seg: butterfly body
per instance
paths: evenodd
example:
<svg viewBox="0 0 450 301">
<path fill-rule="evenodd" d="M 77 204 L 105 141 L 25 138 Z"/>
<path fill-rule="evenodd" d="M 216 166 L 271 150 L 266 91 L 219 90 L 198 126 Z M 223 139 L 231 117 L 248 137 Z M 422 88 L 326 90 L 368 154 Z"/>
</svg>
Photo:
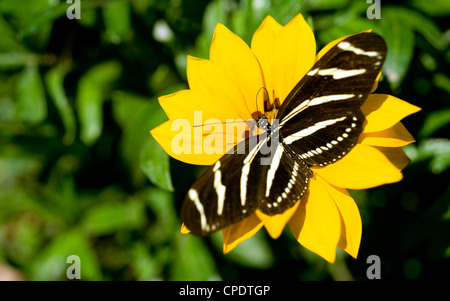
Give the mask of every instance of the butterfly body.
<svg viewBox="0 0 450 301">
<path fill-rule="evenodd" d="M 242 220 L 258 211 L 271 216 L 282 213 L 296 204 L 306 193 L 313 174 L 310 167 L 324 167 L 341 159 L 355 146 L 362 131 L 365 118 L 360 108 L 368 96 L 381 69 L 386 53 L 386 46 L 383 39 L 375 33 L 361 33 L 345 39 L 333 47 L 319 60 L 293 89 L 283 102 L 272 106 L 277 110 L 270 121 L 259 112 L 251 115 L 257 117 L 257 126 L 265 133 L 258 136 L 250 136 L 236 145 L 231 153 L 226 154 L 200 176 L 188 192 L 182 207 L 182 220 L 191 232 L 198 235 L 206 235 Z"/>
</svg>

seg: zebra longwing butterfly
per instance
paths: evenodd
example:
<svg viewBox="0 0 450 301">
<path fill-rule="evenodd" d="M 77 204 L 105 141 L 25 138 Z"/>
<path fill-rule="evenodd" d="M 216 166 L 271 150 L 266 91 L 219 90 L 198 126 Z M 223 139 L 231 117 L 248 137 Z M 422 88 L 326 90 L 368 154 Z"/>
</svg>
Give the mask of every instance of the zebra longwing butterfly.
<svg viewBox="0 0 450 301">
<path fill-rule="evenodd" d="M 251 136 L 234 146 L 233 153 L 227 153 L 199 177 L 188 192 L 183 204 L 181 213 L 182 221 L 193 234 L 206 235 L 238 222 L 259 210 L 263 213 L 270 216 L 282 213 L 298 202 L 307 191 L 309 181 L 313 174 L 310 167 L 322 167 L 340 160 L 355 146 L 362 131 L 365 118 L 360 108 L 368 96 L 381 69 L 385 58 L 387 49 L 382 37 L 374 33 L 363 32 L 346 38 L 338 43 L 322 56 L 292 90 L 275 113 L 275 122 L 269 123 L 266 116 L 257 113 L 257 125 L 267 133 L 261 140 L 256 136 Z M 264 154 L 261 150 L 265 144 L 271 146 L 269 154 Z M 270 164 L 261 164 L 261 159 L 268 159 Z M 277 99 L 273 105 L 277 107 Z"/>
</svg>

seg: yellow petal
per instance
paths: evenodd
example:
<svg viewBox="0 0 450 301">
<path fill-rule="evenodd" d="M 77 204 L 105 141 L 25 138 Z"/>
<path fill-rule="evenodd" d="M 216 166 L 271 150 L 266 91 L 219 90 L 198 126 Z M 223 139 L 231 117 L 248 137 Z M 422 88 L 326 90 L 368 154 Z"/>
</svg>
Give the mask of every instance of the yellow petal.
<svg viewBox="0 0 450 301">
<path fill-rule="evenodd" d="M 214 35 L 210 50 L 210 60 L 216 65 L 220 66 L 235 82 L 244 97 L 249 115 L 257 110 L 256 102 L 258 93 L 262 87 L 264 87 L 261 70 L 257 59 L 254 54 L 245 42 L 241 38 L 230 31 L 223 25 L 219 23 L 215 29 Z"/>
<path fill-rule="evenodd" d="M 224 122 L 228 119 L 236 120 L 241 118 L 234 109 L 231 104 L 223 99 L 210 94 L 194 90 L 183 90 L 178 92 L 158 98 L 160 104 L 170 119 L 176 119 L 181 118 L 189 120 L 193 125 L 201 125 L 203 121 L 207 124 L 207 119 L 218 119 Z M 201 114 L 195 115 L 193 111 L 201 112 Z M 195 120 L 195 116 L 199 117 L 201 115 L 201 119 Z"/>
<path fill-rule="evenodd" d="M 409 162 L 409 159 L 401 148 L 382 148 L 359 144 L 357 144 L 345 157 L 334 163 L 322 168 L 313 167 L 312 170 L 323 178 L 327 182 L 335 186 L 352 189 L 365 189 L 399 181 L 403 178 L 401 171 Z"/>
<path fill-rule="evenodd" d="M 316 52 L 316 44 L 313 32 L 301 14 L 299 14 L 286 25 L 283 28 L 279 33 L 273 48 L 272 71 L 273 69 L 273 82 L 275 90 L 280 101 L 282 102 L 294 87 L 309 70 L 313 66 Z M 273 93 L 269 90 L 269 94 Z M 271 47 L 269 44 L 267 47 Z"/>
<path fill-rule="evenodd" d="M 238 245 L 238 244 L 254 235 L 263 225 L 263 224 L 255 214 L 254 214 L 237 223 L 227 227 L 222 230 L 223 241 L 224 245 L 223 246 L 223 250 L 224 254 L 228 253 Z"/>
<path fill-rule="evenodd" d="M 361 109 L 366 117 L 366 120 L 364 128 L 364 133 L 383 131 L 393 126 L 408 115 L 418 112 L 420 108 L 393 96 L 384 94 L 371 94 L 362 106 Z"/>
<path fill-rule="evenodd" d="M 383 131 L 367 133 L 362 133 L 359 139 L 359 143 L 366 145 L 378 146 L 385 147 L 401 147 L 409 144 L 415 142 L 414 138 L 406 129 L 400 121 L 392 127 Z"/>
<path fill-rule="evenodd" d="M 375 148 L 379 151 L 383 153 L 383 154 L 390 162 L 392 164 L 399 170 L 401 170 L 405 168 L 410 162 L 411 161 L 402 148 L 398 147 L 373 147 Z"/>
<path fill-rule="evenodd" d="M 372 93 L 377 89 L 379 80 L 381 76 L 381 73 L 383 72 L 380 71 L 371 89 L 370 93 Z"/>
<path fill-rule="evenodd" d="M 190 230 L 186 227 L 184 223 L 183 223 L 181 227 L 180 232 L 182 234 L 186 234 L 190 233 Z"/>
<path fill-rule="evenodd" d="M 361 217 L 357 206 L 353 199 L 345 189 L 333 186 L 324 181 L 320 176 L 316 175 L 317 182 L 320 182 L 332 198 L 339 210 L 341 221 L 341 234 L 338 245 L 342 249 L 355 258 L 357 258 L 358 253 L 361 240 L 362 230 L 362 226 Z"/>
<path fill-rule="evenodd" d="M 180 119 L 176 119 L 174 120 L 170 120 L 153 129 L 150 132 L 155 139 L 170 156 L 185 163 L 200 165 L 211 165 L 221 158 L 226 151 L 227 143 L 227 136 L 220 133 L 214 136 L 218 138 L 216 141 L 222 141 L 222 145 L 217 144 L 216 148 L 209 148 L 205 152 L 205 139 L 212 136 L 202 136 L 194 131 L 201 130 L 201 127 L 196 128 L 192 128 L 188 120 Z"/>
<path fill-rule="evenodd" d="M 233 109 L 230 103 L 217 99 L 214 95 L 210 95 L 196 90 L 184 90 L 176 93 L 159 98 L 160 103 L 163 108 L 170 119 L 169 121 L 152 130 L 151 133 L 158 142 L 169 155 L 176 159 L 192 164 L 197 164 L 208 165 L 212 164 L 237 143 L 244 139 L 244 132 L 249 128 Z M 228 121 L 232 121 L 232 123 L 225 123 Z"/>
<path fill-rule="evenodd" d="M 251 45 L 251 49 L 255 54 L 260 64 L 263 74 L 264 83 L 267 90 L 272 103 L 273 103 L 273 95 L 272 91 L 274 90 L 273 83 L 272 59 L 273 57 L 273 45 L 275 45 L 277 36 L 283 27 L 275 20 L 274 20 L 270 15 L 266 17 L 261 25 L 254 34 L 252 38 Z"/>
<path fill-rule="evenodd" d="M 287 210 L 283 213 L 272 216 L 267 215 L 257 210 L 256 214 L 261 221 L 263 222 L 264 226 L 269 234 L 273 239 L 277 239 L 281 234 L 286 225 L 296 211 L 299 205 L 300 199 L 295 205 Z"/>
<path fill-rule="evenodd" d="M 306 196 L 301 201 L 297 210 L 291 218 L 289 222 L 289 226 L 293 234 L 299 243 L 311 251 L 319 255 L 331 263 L 335 261 L 336 249 L 341 233 L 341 224 L 340 215 L 335 203 L 322 183 L 313 178 L 310 182 L 309 191 Z"/>
<path fill-rule="evenodd" d="M 252 118 L 246 106 L 244 97 L 236 83 L 219 65 L 215 64 L 209 60 L 201 59 L 188 56 L 187 59 L 187 74 L 190 90 L 204 92 L 209 95 L 215 96 L 214 99 L 218 100 L 222 103 L 228 103 L 231 108 L 237 113 L 238 118 L 245 120 Z M 192 106 L 191 110 L 196 107 Z"/>
</svg>

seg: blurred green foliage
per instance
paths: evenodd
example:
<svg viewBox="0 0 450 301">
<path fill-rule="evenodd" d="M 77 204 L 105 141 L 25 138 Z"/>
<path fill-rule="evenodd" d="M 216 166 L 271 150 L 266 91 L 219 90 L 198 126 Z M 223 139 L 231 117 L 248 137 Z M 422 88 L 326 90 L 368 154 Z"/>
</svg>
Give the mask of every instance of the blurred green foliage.
<svg viewBox="0 0 450 301">
<path fill-rule="evenodd" d="M 449 1 L 403 1 L 395 6 L 381 0 L 381 19 L 369 20 L 365 14 L 370 5 L 364 1 L 336 0 L 304 1 L 266 0 L 110 0 L 81 0 L 81 19 L 67 19 L 66 12 L 72 4 L 57 0 L 0 0 L 0 273 L 14 270 L 16 279 L 43 280 L 66 280 L 67 256 L 74 254 L 81 258 L 81 275 L 83 280 L 120 280 L 299 279 L 304 280 L 341 279 L 366 279 L 366 258 L 373 253 L 381 257 L 383 279 L 401 279 L 446 278 L 450 253 L 450 108 L 450 33 L 448 29 Z M 276 241 L 268 239 L 264 229 L 228 254 L 222 255 L 222 239 L 220 233 L 204 238 L 180 234 L 179 211 L 184 194 L 201 169 L 170 159 L 150 135 L 149 130 L 165 121 L 166 117 L 156 97 L 186 88 L 186 54 L 207 58 L 215 24 L 220 21 L 249 43 L 253 33 L 268 13 L 283 25 L 301 11 L 314 30 L 319 48 L 337 38 L 371 28 L 385 37 L 389 50 L 378 92 L 392 94 L 423 108 L 421 112 L 405 119 L 404 123 L 417 139 L 416 143 L 404 148 L 412 160 L 402 182 L 364 191 L 351 191 L 360 209 L 364 227 L 359 259 L 354 260 L 339 250 L 336 263 L 332 265 L 300 246 L 288 232 Z"/>
</svg>

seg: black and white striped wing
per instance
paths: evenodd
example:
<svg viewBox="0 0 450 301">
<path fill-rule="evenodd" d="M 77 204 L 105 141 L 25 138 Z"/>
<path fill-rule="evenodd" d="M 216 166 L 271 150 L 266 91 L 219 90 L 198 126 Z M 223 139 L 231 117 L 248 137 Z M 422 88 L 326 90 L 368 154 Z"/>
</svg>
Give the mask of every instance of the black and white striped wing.
<svg viewBox="0 0 450 301">
<path fill-rule="evenodd" d="M 290 149 L 285 147 L 281 142 L 272 150 L 268 165 L 265 166 L 259 176 L 260 182 L 257 197 L 259 201 L 257 209 L 263 213 L 270 216 L 282 213 L 293 206 L 307 192 L 309 180 L 313 175 L 306 163 L 298 158 Z"/>
<path fill-rule="evenodd" d="M 254 213 L 257 208 L 264 213 L 270 215 L 281 213 L 292 206 L 304 195 L 307 190 L 309 178 L 313 175 L 304 163 L 295 159 L 284 148 L 281 143 L 274 145 L 273 153 L 264 154 L 261 150 L 264 145 L 271 145 L 270 137 L 262 139 L 256 144 L 258 137 L 251 137 L 235 146 L 234 153 L 225 155 L 199 177 L 189 190 L 182 206 L 181 217 L 187 228 L 196 235 L 206 235 L 240 221 Z"/>
<path fill-rule="evenodd" d="M 182 205 L 181 216 L 182 220 L 187 228 L 194 234 L 199 235 L 206 235 L 235 223 L 254 213 L 257 205 L 256 199 L 247 199 L 247 191 L 252 191 L 254 187 L 258 187 L 258 179 L 257 174 L 253 170 L 251 174 L 249 169 L 250 165 L 244 163 L 249 155 L 248 147 L 256 141 L 256 137 L 252 137 L 235 145 L 233 154 L 226 154 L 213 165 L 203 172 L 203 174 L 197 179 L 189 190 Z"/>
<path fill-rule="evenodd" d="M 324 166 L 337 161 L 347 154 L 357 142 L 363 127 L 364 117 L 360 108 L 370 93 L 376 78 L 381 70 L 386 54 L 386 46 L 382 37 L 374 33 L 360 33 L 347 38 L 340 42 L 329 50 L 310 70 L 291 92 L 283 103 L 277 115 L 280 125 L 280 136 L 285 146 L 290 148 L 307 164 L 313 166 Z"/>
<path fill-rule="evenodd" d="M 272 124 L 271 133 L 266 137 L 250 137 L 234 147 L 234 154 L 226 154 L 199 177 L 188 192 L 182 207 L 181 218 L 192 234 L 206 235 L 240 221 L 254 213 L 257 209 L 268 215 L 280 214 L 295 204 L 307 191 L 309 179 L 313 175 L 308 166 L 324 166 L 340 159 L 356 144 L 363 127 L 364 117 L 360 108 L 370 92 L 376 78 L 380 71 L 386 55 L 386 45 L 381 37 L 373 33 L 361 33 L 345 39 L 332 48 L 320 59 L 291 92 L 283 103 L 276 115 L 277 123 Z M 265 154 L 261 151 L 264 144 L 272 145 L 270 153 Z"/>
</svg>

